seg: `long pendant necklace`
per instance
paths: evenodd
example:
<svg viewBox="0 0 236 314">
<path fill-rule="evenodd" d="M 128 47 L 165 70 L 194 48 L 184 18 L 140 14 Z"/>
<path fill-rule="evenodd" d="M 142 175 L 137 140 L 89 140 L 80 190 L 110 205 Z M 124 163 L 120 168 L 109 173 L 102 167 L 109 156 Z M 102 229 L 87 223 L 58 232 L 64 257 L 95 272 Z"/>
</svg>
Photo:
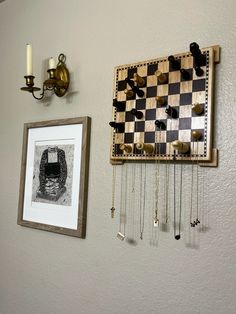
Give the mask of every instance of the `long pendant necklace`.
<svg viewBox="0 0 236 314">
<path fill-rule="evenodd" d="M 193 187 L 194 181 L 193 183 L 194 175 L 194 163 L 193 159 L 194 153 L 192 155 L 191 173 L 191 184 L 190 201 L 190 225 L 191 227 L 195 227 L 195 224 L 193 222 Z M 193 143 L 193 153 L 194 151 L 194 141 Z"/>
<path fill-rule="evenodd" d="M 127 165 L 125 162 L 125 165 L 121 167 L 121 178 L 120 180 L 121 184 L 120 189 L 120 214 L 119 231 L 117 235 L 117 236 L 120 240 L 124 240 L 125 239 L 126 231 L 126 214 L 127 196 Z M 125 169 L 125 177 L 124 174 L 124 167 Z M 124 181 L 125 179 L 125 183 Z M 122 227 L 123 225 L 123 229 Z"/>
<path fill-rule="evenodd" d="M 170 161 L 167 156 L 166 158 L 165 167 L 165 196 L 164 200 L 165 198 L 165 222 L 167 225 L 168 221 L 168 214 L 169 198 L 169 171 Z M 170 154 L 168 151 L 168 155 Z"/>
<path fill-rule="evenodd" d="M 126 239 L 129 244 L 134 245 L 136 244 L 135 235 L 135 210 L 136 206 L 135 191 L 135 187 L 136 163 L 133 163 L 129 166 L 131 166 L 131 195 L 129 199 L 129 209 L 128 207 L 129 213 L 129 217 L 127 220 L 127 224 L 129 219 L 130 224 L 128 225 L 128 229 L 130 225 L 130 236 Z"/>
<path fill-rule="evenodd" d="M 193 227 L 194 227 L 200 223 L 199 216 L 199 172 L 198 168 L 199 166 L 198 159 L 199 149 L 198 140 L 197 143 L 197 149 L 196 154 L 197 158 L 196 169 L 196 218 L 197 219 L 193 220 L 193 196 L 194 178 L 194 163 L 192 160 L 192 166 L 191 183 L 191 189 L 190 208 L 190 226 Z M 195 146 L 193 141 L 193 152 L 194 150 L 194 146 Z"/>
<path fill-rule="evenodd" d="M 155 205 L 154 222 L 154 227 L 158 227 L 159 225 L 159 220 L 158 216 L 159 208 L 159 193 L 160 175 L 160 143 L 161 137 L 160 139 L 161 133 L 161 127 L 160 130 L 158 133 L 158 148 L 156 145 L 156 155 L 158 156 L 158 160 L 156 159 L 155 179 L 155 184 L 156 188 L 155 195 Z"/>
<path fill-rule="evenodd" d="M 183 164 L 181 160 L 180 171 L 180 183 L 179 200 L 179 233 L 180 234 L 176 235 L 175 239 L 178 240 L 180 239 L 181 227 L 182 210 L 182 193 L 183 177 Z"/>
<path fill-rule="evenodd" d="M 112 204 L 111 209 L 111 218 L 114 218 L 115 206 L 115 201 L 116 185 L 116 166 L 113 166 L 112 181 L 112 195 L 111 206 Z"/>
<path fill-rule="evenodd" d="M 174 150 L 174 187 L 174 237 L 177 241 L 178 240 L 180 239 L 181 223 L 182 202 L 182 163 L 181 161 L 180 172 L 180 182 L 179 199 L 179 215 L 178 230 L 178 234 L 176 231 L 177 226 L 176 215 L 176 151 Z"/>
<path fill-rule="evenodd" d="M 165 171 L 165 222 L 167 225 L 168 221 L 168 214 L 169 198 L 169 163 L 170 165 L 169 161 L 166 160 Z"/>
<path fill-rule="evenodd" d="M 144 225 L 145 211 L 146 203 L 145 205 L 146 191 L 146 161 L 144 164 L 144 176 L 143 173 L 143 164 L 141 164 L 140 173 L 140 238 L 141 240 L 143 239 Z"/>
<path fill-rule="evenodd" d="M 195 223 L 196 225 L 200 223 L 199 218 L 199 167 L 198 158 L 197 156 L 197 213 L 196 219 Z M 197 155 L 198 157 L 199 156 L 199 141 L 197 141 Z"/>
</svg>

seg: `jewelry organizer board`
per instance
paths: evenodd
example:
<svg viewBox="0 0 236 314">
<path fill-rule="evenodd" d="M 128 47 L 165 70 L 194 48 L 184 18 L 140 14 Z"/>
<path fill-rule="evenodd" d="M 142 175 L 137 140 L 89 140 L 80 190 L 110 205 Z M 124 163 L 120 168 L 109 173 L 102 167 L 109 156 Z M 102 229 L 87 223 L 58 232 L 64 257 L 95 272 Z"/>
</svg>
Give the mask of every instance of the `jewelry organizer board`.
<svg viewBox="0 0 236 314">
<path fill-rule="evenodd" d="M 195 74 L 194 67 L 194 60 L 190 52 L 187 52 L 174 55 L 175 59 L 179 61 L 181 68 L 185 69 L 191 75 L 187 81 L 181 78 L 180 71 L 173 69 L 167 57 L 145 61 L 119 66 L 115 68 L 114 78 L 113 99 L 124 105 L 125 109 L 121 110 L 113 106 L 113 122 L 124 124 L 124 131 L 120 132 L 114 129 L 112 132 L 112 140 L 110 158 L 112 164 L 123 161 L 134 160 L 164 160 L 168 159 L 172 160 L 174 151 L 171 142 L 175 140 L 179 140 L 187 143 L 190 147 L 188 154 L 175 154 L 176 160 L 197 161 L 203 165 L 217 165 L 217 151 L 212 147 L 213 137 L 213 127 L 212 122 L 214 107 L 213 109 L 214 87 L 214 65 L 219 62 L 219 46 L 211 46 L 211 47 L 200 49 L 206 58 L 206 64 L 202 67 L 204 74 L 199 77 Z M 126 81 L 127 76 L 131 81 L 136 73 L 145 80 L 145 85 L 140 88 L 144 93 L 143 97 L 135 95 L 129 99 L 124 91 L 130 86 Z M 178 119 L 173 119 L 165 113 L 166 106 L 157 106 L 156 99 L 154 99 L 158 96 L 162 97 L 167 104 L 174 108 L 178 114 Z M 139 142 L 147 143 L 152 145 L 153 149 L 151 153 L 147 153 L 136 149 L 136 144 Z M 162 72 L 167 76 L 167 83 L 160 84 L 155 73 L 158 70 Z M 203 113 L 199 115 L 195 114 L 191 108 L 194 103 L 199 103 L 203 108 Z M 167 129 L 163 130 L 158 130 L 154 124 L 157 119 L 165 123 Z M 196 130 L 202 134 L 197 146 L 191 132 Z M 140 119 L 136 119 L 136 117 L 130 113 L 132 109 L 140 110 L 144 116 Z M 130 152 L 121 151 L 120 146 L 122 144 L 130 146 L 131 150 Z"/>
<path fill-rule="evenodd" d="M 116 179 L 116 173 L 115 166 L 125 164 L 121 170 L 120 177 L 120 199 L 119 203 L 120 217 L 119 230 L 117 237 L 121 240 L 125 240 L 128 211 L 128 198 L 132 200 L 132 207 L 139 207 L 140 239 L 143 239 L 145 215 L 148 200 L 154 198 L 151 207 L 153 224 L 154 228 L 165 225 L 167 228 L 173 213 L 174 238 L 179 241 L 181 232 L 181 219 L 183 208 L 183 198 L 186 193 L 186 187 L 183 172 L 183 164 L 189 164 L 190 170 L 188 187 L 190 197 L 188 206 L 190 210 L 189 225 L 194 228 L 200 224 L 200 201 L 202 197 L 200 193 L 200 177 L 198 167 L 203 166 L 217 167 L 218 161 L 218 151 L 212 145 L 213 141 L 214 85 L 214 67 L 220 60 L 220 49 L 218 45 L 200 49 L 197 43 L 191 43 L 190 51 L 173 55 L 115 67 L 113 94 L 113 120 L 109 123 L 113 129 L 110 156 L 110 161 L 113 166 L 111 218 L 115 217 Z M 154 162 L 152 179 L 147 173 L 147 162 Z M 153 186 L 153 190 L 147 193 L 147 180 Z M 160 163 L 162 163 L 165 170 L 161 170 Z M 128 187 L 132 181 L 132 188 Z M 140 165 L 135 168 L 135 163 Z M 129 243 L 133 241 L 128 238 Z"/>
</svg>

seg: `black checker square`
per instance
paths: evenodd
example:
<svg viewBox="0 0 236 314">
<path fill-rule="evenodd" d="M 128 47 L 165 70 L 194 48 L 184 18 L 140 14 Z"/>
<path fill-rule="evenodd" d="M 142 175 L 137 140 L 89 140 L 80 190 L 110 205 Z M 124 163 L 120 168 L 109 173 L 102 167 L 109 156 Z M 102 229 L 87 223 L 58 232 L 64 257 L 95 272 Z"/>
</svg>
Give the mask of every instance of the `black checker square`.
<svg viewBox="0 0 236 314">
<path fill-rule="evenodd" d="M 166 143 L 156 143 L 155 146 L 155 153 L 156 151 L 158 155 L 165 155 L 166 153 Z"/>
<path fill-rule="evenodd" d="M 179 121 L 179 129 L 182 130 L 187 130 L 191 129 L 191 118 L 180 118 Z"/>
<path fill-rule="evenodd" d="M 116 108 L 116 112 L 124 112 L 126 107 L 126 102 L 125 101 L 121 101 L 117 103 L 119 104 Z"/>
<path fill-rule="evenodd" d="M 174 68 L 171 62 L 169 62 L 169 72 L 177 71 L 179 69 Z M 181 59 L 177 57 L 175 57 L 175 60 L 179 62 L 180 67 L 181 69 Z"/>
<path fill-rule="evenodd" d="M 136 121 L 135 124 L 135 132 L 144 132 L 145 128 L 145 121 Z"/>
<path fill-rule="evenodd" d="M 124 136 L 124 143 L 133 143 L 134 139 L 134 133 L 125 133 Z"/>
<path fill-rule="evenodd" d="M 206 90 L 205 89 L 206 84 L 205 79 L 201 79 L 197 80 L 193 80 L 193 84 L 192 89 L 193 92 L 202 91 Z"/>
<path fill-rule="evenodd" d="M 114 153 L 117 155 L 122 155 L 123 153 L 123 152 L 120 148 L 120 144 L 115 144 L 114 147 Z"/>
<path fill-rule="evenodd" d="M 145 119 L 148 120 L 156 120 L 156 109 L 146 109 L 145 115 Z"/>
<path fill-rule="evenodd" d="M 149 64 L 147 70 L 147 75 L 154 75 L 158 68 L 158 64 Z"/>
<path fill-rule="evenodd" d="M 155 132 L 145 132 L 144 135 L 144 142 L 147 143 L 155 143 Z"/>
<path fill-rule="evenodd" d="M 122 81 L 118 81 L 117 89 L 118 91 L 122 91 L 126 89 L 127 85 L 127 82 L 124 80 L 120 80 Z"/>
<path fill-rule="evenodd" d="M 146 99 L 144 98 L 142 99 L 137 99 L 136 102 L 136 109 L 139 110 L 144 110 L 146 107 Z"/>
<path fill-rule="evenodd" d="M 147 87 L 146 97 L 148 98 L 152 97 L 156 97 L 157 95 L 157 86 L 150 86 L 152 87 Z"/>
<path fill-rule="evenodd" d="M 187 80 L 182 78 L 182 75 L 181 77 L 181 81 L 189 81 L 193 79 L 193 69 L 191 68 L 189 69 L 185 69 L 185 71 L 189 73 L 189 78 Z"/>
<path fill-rule="evenodd" d="M 132 115 L 130 111 L 126 111 L 128 112 L 125 112 L 125 120 L 126 122 L 130 122 L 135 120 L 135 116 L 133 114 Z"/>
<path fill-rule="evenodd" d="M 166 72 L 162 72 L 162 74 L 166 76 L 166 80 L 164 82 L 160 82 L 158 79 L 158 85 L 163 85 L 168 84 L 169 80 L 169 73 Z"/>
<path fill-rule="evenodd" d="M 134 150 L 134 154 L 137 155 L 143 155 L 143 150 L 137 149 L 135 144 Z"/>
<path fill-rule="evenodd" d="M 171 142 L 177 140 L 178 140 L 178 130 L 169 130 L 168 132 L 167 130 L 166 138 L 167 142 Z"/>
<path fill-rule="evenodd" d="M 199 104 L 202 108 L 203 111 L 202 112 L 200 115 L 201 116 L 203 116 L 205 112 L 205 104 L 203 103 L 199 103 Z M 199 117 L 199 113 L 198 115 L 193 109 L 191 112 L 192 117 Z"/>
<path fill-rule="evenodd" d="M 169 95 L 178 94 L 180 93 L 180 83 L 172 83 L 168 85 L 168 93 Z"/>
<path fill-rule="evenodd" d="M 180 105 L 188 105 L 192 104 L 192 93 L 183 93 L 185 94 L 180 94 Z"/>
<path fill-rule="evenodd" d="M 135 67 L 136 68 L 132 68 L 128 69 L 128 73 L 127 77 L 130 79 L 132 79 L 133 78 L 135 73 L 137 73 L 137 68 Z"/>
<path fill-rule="evenodd" d="M 191 135 L 191 142 L 203 142 L 204 140 L 204 129 L 196 129 L 192 130 L 193 131 L 197 131 L 201 133 L 201 137 L 197 140 L 193 138 L 192 133 L 191 131 Z M 197 148 L 197 144 L 195 144 L 196 146 Z"/>
<path fill-rule="evenodd" d="M 126 100 L 135 100 L 136 99 L 136 95 L 137 94 L 133 93 L 133 96 L 129 97 L 126 95 Z"/>
<path fill-rule="evenodd" d="M 141 86 L 143 87 L 140 87 L 141 89 L 146 87 L 147 85 L 147 77 L 145 76 L 140 76 L 144 79 L 145 83 L 145 84 Z"/>
<path fill-rule="evenodd" d="M 158 115 L 156 119 L 154 122 L 154 124 L 156 120 L 157 121 L 161 122 L 161 125 L 155 124 L 155 127 L 157 131 L 162 131 L 167 129 L 167 119 L 158 119 Z"/>
</svg>

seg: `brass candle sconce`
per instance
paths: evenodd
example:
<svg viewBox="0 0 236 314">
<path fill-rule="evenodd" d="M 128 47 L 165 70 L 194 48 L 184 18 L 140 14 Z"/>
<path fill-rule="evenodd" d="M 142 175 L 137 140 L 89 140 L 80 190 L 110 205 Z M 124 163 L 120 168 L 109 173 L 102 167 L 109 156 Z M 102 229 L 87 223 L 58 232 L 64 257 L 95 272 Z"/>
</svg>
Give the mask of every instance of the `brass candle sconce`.
<svg viewBox="0 0 236 314">
<path fill-rule="evenodd" d="M 34 80 L 35 76 L 32 75 L 32 55 L 28 56 L 27 54 L 27 75 L 23 77 L 26 79 L 26 86 L 21 88 L 21 90 L 30 92 L 36 100 L 41 100 L 44 96 L 45 90 L 53 91 L 59 98 L 65 95 L 68 89 L 70 81 L 70 75 L 68 70 L 65 64 L 66 57 L 62 52 L 58 57 L 58 62 L 56 66 L 54 59 L 52 65 L 48 70 L 49 78 L 43 82 L 42 92 L 38 98 L 35 94 L 35 91 L 40 91 L 40 88 L 34 86 Z M 49 63 L 50 66 L 50 60 Z"/>
</svg>

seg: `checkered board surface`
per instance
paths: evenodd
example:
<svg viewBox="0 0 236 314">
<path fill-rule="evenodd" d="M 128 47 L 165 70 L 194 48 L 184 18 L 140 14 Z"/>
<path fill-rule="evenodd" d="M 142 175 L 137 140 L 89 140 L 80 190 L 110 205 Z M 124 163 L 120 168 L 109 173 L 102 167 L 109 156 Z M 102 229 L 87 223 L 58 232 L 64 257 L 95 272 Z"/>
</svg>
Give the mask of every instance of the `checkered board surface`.
<svg viewBox="0 0 236 314">
<path fill-rule="evenodd" d="M 200 77 L 196 76 L 193 66 L 193 58 L 190 52 L 174 55 L 175 58 L 180 61 L 181 67 L 189 72 L 190 76 L 190 80 L 182 80 L 179 70 L 174 70 L 168 60 L 168 57 L 116 67 L 114 81 L 114 93 L 113 98 L 121 102 L 125 103 L 125 110 L 122 111 L 113 107 L 113 121 L 121 123 L 124 123 L 124 132 L 120 132 L 114 129 L 112 135 L 112 139 L 111 160 L 141 160 L 172 159 L 174 152 L 171 142 L 175 140 L 179 140 L 190 144 L 190 153 L 186 154 L 176 154 L 176 159 L 185 160 L 191 160 L 208 161 L 211 157 L 211 146 L 212 138 L 211 126 L 213 81 L 214 51 L 212 47 L 201 49 L 206 57 L 206 65 L 201 67 L 205 73 Z M 135 96 L 128 99 L 124 91 L 129 86 L 124 79 L 128 78 L 132 79 L 135 72 L 146 80 L 145 86 L 141 88 L 144 92 L 144 97 Z M 163 97 L 167 104 L 175 108 L 178 113 L 178 119 L 170 118 L 165 112 L 166 106 L 158 106 L 155 97 L 158 96 Z M 137 150 L 135 144 L 138 142 L 148 143 L 153 145 L 154 149 L 153 153 L 147 155 L 144 151 Z M 168 79 L 165 84 L 160 84 L 155 73 L 158 70 L 167 75 Z M 192 104 L 197 103 L 203 105 L 204 111 L 201 115 L 195 114 L 192 110 Z M 138 119 L 129 112 L 134 108 L 143 112 L 143 119 Z M 201 132 L 202 136 L 198 142 L 194 141 L 191 134 L 192 130 L 197 130 Z M 124 152 L 119 148 L 120 144 L 132 145 L 132 152 L 128 153 Z M 166 125 L 166 130 L 158 130 L 155 125 L 155 120 L 163 121 Z"/>
</svg>

